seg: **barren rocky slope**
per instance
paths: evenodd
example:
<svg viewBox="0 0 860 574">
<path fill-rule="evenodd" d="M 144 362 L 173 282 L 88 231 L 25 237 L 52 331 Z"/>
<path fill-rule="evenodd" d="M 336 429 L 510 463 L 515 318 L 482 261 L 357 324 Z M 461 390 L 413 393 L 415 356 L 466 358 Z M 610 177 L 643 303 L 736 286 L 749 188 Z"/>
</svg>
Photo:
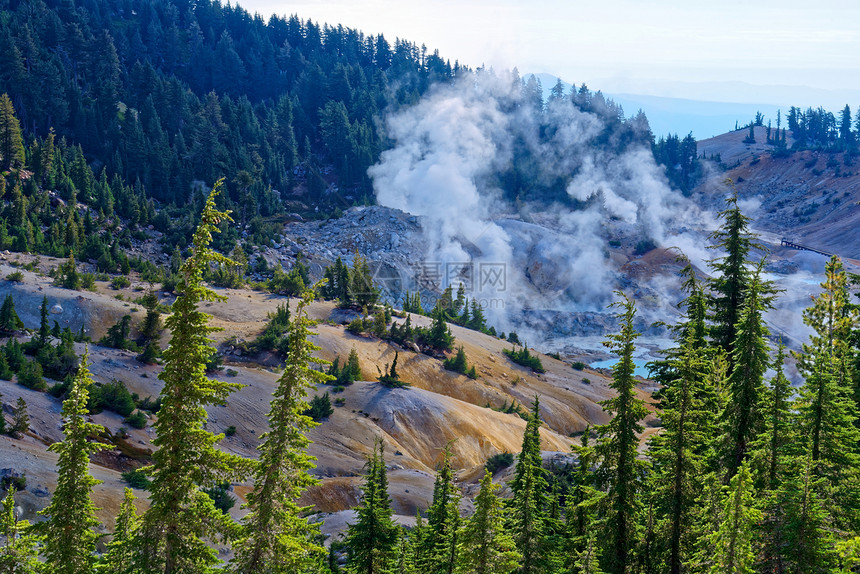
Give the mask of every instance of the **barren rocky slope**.
<svg viewBox="0 0 860 574">
<path fill-rule="evenodd" d="M 547 372 L 539 375 L 510 362 L 501 352 L 510 343 L 452 325 L 452 331 L 480 375 L 475 381 L 443 369 L 439 360 L 368 337 L 352 335 L 332 319 L 341 316 L 331 303 L 317 302 L 309 310 L 320 321 L 315 338 L 325 359 L 344 358 L 353 347 L 357 350 L 365 378 L 375 379 L 376 372 L 399 352 L 398 373 L 412 387 L 392 390 L 373 382 L 357 382 L 333 397 L 344 401 L 311 435 L 321 484 L 305 494 L 305 503 L 315 504 L 321 512 L 338 512 L 334 522 L 357 500 L 364 462 L 376 438 L 384 439 L 395 511 L 405 516 L 413 516 L 416 508 L 426 508 L 432 494 L 433 472 L 443 446 L 450 443 L 461 481 L 475 481 L 486 459 L 499 452 L 518 452 L 525 423 L 520 417 L 489 409 L 514 402 L 527 407 L 536 395 L 540 398 L 545 423 L 542 433 L 545 451 L 569 452 L 570 435 L 607 418 L 597 402 L 610 396 L 605 373 L 573 370 L 568 363 L 541 355 Z M 223 406 L 210 409 L 208 428 L 218 432 L 235 425 L 236 433 L 222 442 L 225 449 L 254 457 L 278 375 L 276 367 L 264 366 L 239 354 L 234 344 L 253 339 L 263 328 L 268 314 L 286 299 L 249 290 L 220 290 L 229 300 L 206 305 L 215 325 L 225 327 L 216 340 L 226 354 L 226 368 L 218 375 L 246 385 Z M 55 486 L 55 457 L 46 446 L 60 438 L 60 402 L 47 394 L 30 391 L 10 381 L 0 381 L 0 391 L 7 414 L 19 395 L 28 401 L 33 430 L 21 440 L 0 436 L 1 467 L 27 474 L 28 489 L 21 501 L 28 517 L 45 505 Z M 96 293 L 73 291 L 51 287 L 49 278 L 25 271 L 23 283 L 0 282 L 0 295 L 12 294 L 27 328 L 38 326 L 38 307 L 44 295 L 55 310 L 52 319 L 75 330 L 83 323 L 97 340 L 112 323 L 139 306 L 116 298 L 117 293 L 100 282 Z M 158 395 L 161 383 L 157 378 L 160 367 L 142 365 L 135 360 L 133 353 L 89 345 L 91 369 L 98 384 L 117 378 L 142 397 Z M 97 459 L 92 472 L 105 483 L 96 488 L 97 505 L 104 523 L 111 526 L 122 492 L 120 472 L 141 463 L 117 452 Z M 129 431 L 127 443 L 137 449 L 149 449 L 152 432 L 150 428 Z M 107 411 L 91 418 L 115 435 L 122 425 L 121 417 Z M 136 296 L 143 284 L 136 283 L 122 293 L 126 299 Z M 234 485 L 234 494 L 241 500 L 248 485 Z M 58 263 L 43 257 L 43 269 Z M 415 324 L 426 324 L 427 318 L 412 316 Z M 272 357 L 260 357 L 266 365 L 276 364 Z M 0 274 L 6 275 L 13 268 L 3 265 Z M 131 313 L 136 323 L 144 313 Z M 331 387 L 321 387 L 316 392 L 331 391 Z M 238 504 L 232 512 L 241 515 Z"/>
<path fill-rule="evenodd" d="M 773 147 L 763 143 L 766 139 L 765 128 L 759 126 L 756 130 L 756 144 L 743 144 L 748 130 L 733 132 L 699 142 L 698 151 L 706 157 L 718 153 L 729 168 L 724 177 L 732 178 L 736 182 L 741 198 L 759 202 L 760 206 L 753 214 L 756 228 L 774 234 L 777 242 L 784 236 L 793 241 L 847 258 L 860 259 L 860 174 L 860 163 L 855 159 L 846 163 L 844 154 L 813 151 L 794 152 L 787 157 L 773 157 L 770 152 Z"/>
</svg>

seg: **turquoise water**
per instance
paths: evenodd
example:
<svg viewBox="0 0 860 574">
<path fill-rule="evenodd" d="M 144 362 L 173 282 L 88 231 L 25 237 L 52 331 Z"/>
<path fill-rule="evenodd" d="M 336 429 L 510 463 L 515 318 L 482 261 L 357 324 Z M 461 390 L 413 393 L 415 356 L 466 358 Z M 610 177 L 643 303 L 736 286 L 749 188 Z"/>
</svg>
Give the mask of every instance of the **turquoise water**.
<svg viewBox="0 0 860 574">
<path fill-rule="evenodd" d="M 649 374 L 645 366 L 649 361 L 648 359 L 634 358 L 633 360 L 635 367 L 634 374 L 648 379 Z M 589 366 L 593 368 L 612 368 L 618 361 L 617 357 L 609 359 L 593 362 Z"/>
</svg>

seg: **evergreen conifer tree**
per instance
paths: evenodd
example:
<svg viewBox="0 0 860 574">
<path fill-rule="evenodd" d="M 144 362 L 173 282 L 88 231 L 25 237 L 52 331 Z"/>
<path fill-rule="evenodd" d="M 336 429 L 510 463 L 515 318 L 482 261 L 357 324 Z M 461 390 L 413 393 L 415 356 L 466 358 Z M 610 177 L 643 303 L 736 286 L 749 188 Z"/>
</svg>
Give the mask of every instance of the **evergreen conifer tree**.
<svg viewBox="0 0 860 574">
<path fill-rule="evenodd" d="M 797 460 L 795 443 L 799 438 L 794 427 L 797 421 L 792 410 L 791 397 L 793 390 L 783 371 L 785 348 L 781 341 L 773 365 L 776 373 L 763 400 L 763 429 L 753 446 L 752 464 L 755 471 L 753 477 L 764 501 L 761 506 L 763 515 L 757 542 L 758 548 L 757 566 L 760 570 L 772 572 L 785 572 L 787 567 L 785 552 L 787 531 L 786 494 L 782 486 L 785 479 L 798 480 L 797 468 L 792 476 L 788 467 L 796 467 L 792 462 Z"/>
<path fill-rule="evenodd" d="M 361 506 L 357 510 L 357 523 L 348 525 L 346 540 L 348 551 L 347 568 L 353 574 L 385 574 L 392 560 L 396 555 L 396 548 L 398 536 L 398 527 L 393 523 L 391 504 L 387 489 L 388 485 L 386 468 L 384 458 L 384 446 L 379 439 L 368 462 Z"/>
<path fill-rule="evenodd" d="M 29 532 L 29 522 L 17 520 L 14 497 L 16 490 L 13 485 L 7 492 L 6 496 L 3 500 L 3 510 L 0 516 L 0 535 L 4 540 L 4 545 L 0 547 L 0 572 L 11 574 L 39 574 L 43 572 L 43 564 L 39 562 L 38 557 L 39 552 L 37 545 L 40 539 Z"/>
<path fill-rule="evenodd" d="M 345 366 L 344 369 L 348 370 L 351 383 L 352 382 L 362 380 L 362 374 L 358 355 L 355 347 L 352 347 Z"/>
<path fill-rule="evenodd" d="M 137 513 L 134 504 L 135 498 L 130 488 L 125 488 L 123 501 L 120 507 L 111 541 L 107 544 L 107 548 L 95 570 L 99 574 L 134 574 L 133 565 L 135 553 L 134 544 L 135 536 L 140 525 L 140 518 Z"/>
<path fill-rule="evenodd" d="M 206 378 L 205 369 L 212 352 L 209 335 L 215 328 L 208 325 L 209 316 L 196 307 L 201 301 L 222 300 L 219 296 L 202 284 L 203 274 L 211 263 L 231 265 L 229 259 L 213 251 L 209 246 L 218 225 L 229 217 L 227 213 L 218 211 L 214 201 L 224 182 L 219 179 L 206 201 L 198 227 L 194 234 L 191 257 L 181 267 L 182 282 L 177 288 L 179 293 L 166 324 L 172 335 L 169 348 L 164 352 L 164 368 L 159 377 L 164 383 L 153 443 L 156 447 L 151 468 L 150 507 L 144 516 L 139 535 L 139 554 L 136 567 L 142 571 L 178 574 L 210 572 L 218 562 L 216 552 L 203 538 L 213 539 L 235 532 L 236 528 L 231 518 L 218 510 L 203 489 L 223 480 L 243 478 L 250 469 L 246 459 L 220 451 L 215 446 L 220 437 L 204 429 L 207 406 L 224 402 L 240 385 Z"/>
<path fill-rule="evenodd" d="M 520 573 L 525 574 L 540 573 L 546 557 L 541 551 L 544 543 L 545 528 L 544 519 L 547 483 L 542 463 L 539 431 L 541 424 L 539 399 L 536 395 L 524 433 L 522 447 L 515 469 L 515 476 L 510 484 L 514 494 L 511 504 L 511 528 L 518 552 L 522 555 Z"/>
<path fill-rule="evenodd" d="M 11 294 L 6 296 L 0 309 L 0 331 L 7 333 L 19 330 L 25 326 L 17 314 L 15 309 L 14 300 Z"/>
<path fill-rule="evenodd" d="M 650 479 L 659 517 L 657 528 L 657 554 L 648 559 L 665 565 L 665 571 L 671 574 L 681 574 L 684 562 L 689 558 L 694 540 L 690 536 L 691 511 L 702 486 L 703 454 L 709 438 L 710 415 L 703 404 L 702 387 L 706 383 L 705 370 L 707 366 L 704 349 L 696 347 L 696 335 L 691 330 L 674 364 L 675 379 L 662 389 L 660 399 L 661 415 L 664 431 L 653 438 L 649 448 L 653 469 Z"/>
<path fill-rule="evenodd" d="M 756 506 L 753 485 L 748 463 L 744 462 L 740 467 L 725 490 L 723 510 L 723 521 L 717 530 L 711 534 L 710 538 L 715 550 L 710 574 L 752 574 L 755 555 L 753 549 L 756 525 L 762 516 Z"/>
<path fill-rule="evenodd" d="M 584 547 L 576 556 L 575 571 L 578 574 L 604 574 L 600 568 L 599 563 L 599 547 L 597 543 L 595 531 L 587 534 Z"/>
<path fill-rule="evenodd" d="M 427 547 L 427 553 L 422 567 L 422 571 L 434 574 L 453 574 L 457 563 L 458 536 L 460 527 L 459 493 L 454 483 L 454 474 L 450 462 L 450 445 L 446 445 L 443 456 L 443 463 L 437 471 L 432 503 L 427 512 L 428 516 L 427 530 L 424 541 Z"/>
<path fill-rule="evenodd" d="M 738 204 L 737 192 L 732 181 L 726 180 L 732 189 L 732 194 L 726 201 L 726 209 L 718 214 L 725 222 L 711 237 L 718 242 L 712 247 L 726 252 L 725 256 L 711 260 L 708 265 L 714 272 L 710 285 L 711 295 L 709 299 L 713 325 L 710 332 L 714 343 L 725 351 L 730 363 L 730 373 L 734 360 L 733 350 L 736 337 L 736 330 L 748 287 L 749 273 L 746 267 L 750 250 L 759 246 L 756 242 L 757 236 L 749 231 L 750 218 L 743 214 Z"/>
<path fill-rule="evenodd" d="M 620 357 L 613 369 L 613 380 L 610 386 L 618 393 L 616 397 L 600 402 L 605 411 L 614 415 L 609 423 L 596 428 L 599 437 L 597 447 L 600 459 L 601 474 L 610 478 L 605 501 L 606 513 L 606 550 L 603 554 L 607 571 L 613 574 L 625 574 L 631 571 L 633 552 L 638 536 L 637 530 L 641 503 L 639 496 L 642 486 L 645 463 L 638 458 L 638 435 L 643 429 L 640 421 L 648 414 L 644 402 L 635 395 L 634 365 L 633 360 L 634 342 L 638 334 L 634 329 L 635 303 L 622 293 L 618 293 L 624 300 L 612 304 L 622 310 L 617 315 L 621 323 L 621 333 L 611 335 L 604 344 Z"/>
<path fill-rule="evenodd" d="M 783 458 L 789 454 L 789 450 L 795 438 L 793 426 L 794 421 L 791 409 L 791 397 L 793 393 L 790 381 L 784 375 L 784 366 L 786 355 L 784 345 L 780 339 L 777 354 L 772 364 L 776 374 L 771 381 L 769 389 L 762 401 L 763 429 L 754 447 L 757 452 L 756 461 L 758 468 L 759 479 L 764 489 L 773 490 L 779 485 L 780 472 L 779 468 Z"/>
<path fill-rule="evenodd" d="M 91 455 L 108 447 L 102 443 L 90 442 L 87 438 L 105 431 L 103 426 L 87 422 L 89 389 L 93 383 L 88 367 L 88 356 L 86 352 L 77 373 L 72 382 L 68 397 L 62 406 L 64 440 L 50 445 L 49 450 L 58 453 L 58 483 L 50 503 L 40 514 L 49 518 L 45 521 L 37 523 L 34 528 L 44 539 L 43 553 L 51 571 L 57 574 L 92 574 L 95 562 L 96 542 L 100 536 L 94 529 L 101 523 L 95 516 L 96 509 L 92 501 L 92 488 L 101 482 L 92 477 L 88 468 Z"/>
<path fill-rule="evenodd" d="M 357 304 L 362 307 L 366 307 L 371 310 L 378 300 L 380 293 L 379 289 L 374 285 L 371 271 L 366 259 L 357 253 L 355 254 L 352 270 L 349 277 L 349 288 Z"/>
<path fill-rule="evenodd" d="M 29 418 L 27 403 L 23 397 L 18 397 L 15 408 L 13 410 L 13 423 L 10 432 L 11 435 L 16 438 L 21 438 L 30 428 L 30 416 Z"/>
<path fill-rule="evenodd" d="M 848 304 L 845 272 L 840 261 L 834 256 L 825 267 L 825 280 L 822 284 L 823 292 L 815 298 L 813 305 L 804 312 L 804 322 L 815 330 L 808 344 L 804 344 L 802 354 L 798 354 L 798 367 L 805 378 L 797 405 L 801 431 L 810 441 L 813 483 L 826 487 L 821 494 L 841 527 L 855 530 L 860 526 L 860 431 L 855 424 L 858 418 L 856 406 L 850 395 L 855 375 L 849 342 L 850 333 L 856 322 L 856 310 Z"/>
<path fill-rule="evenodd" d="M 794 457 L 785 463 L 788 467 L 783 480 L 770 498 L 769 511 L 777 513 L 777 520 L 764 522 L 766 527 L 763 531 L 764 547 L 760 554 L 770 559 L 761 562 L 762 566 L 777 572 L 793 572 L 815 574 L 831 573 L 835 562 L 835 544 L 831 518 L 822 504 L 817 492 L 822 490 L 822 479 L 814 477 L 812 458 L 808 455 Z"/>
<path fill-rule="evenodd" d="M 7 93 L 2 93 L 0 97 L 0 172 L 23 167 L 25 160 L 25 151 L 21 134 L 20 125 L 15 113 L 14 107 Z"/>
<path fill-rule="evenodd" d="M 399 530 L 397 546 L 397 555 L 395 567 L 393 569 L 392 574 L 417 574 L 414 561 L 414 551 L 412 542 L 405 529 L 401 527 Z"/>
<path fill-rule="evenodd" d="M 298 507 L 296 500 L 306 488 L 318 482 L 307 472 L 315 465 L 306 451 L 310 442 L 305 433 L 316 425 L 304 412 L 309 408 L 305 399 L 308 390 L 333 378 L 312 368 L 313 364 L 324 365 L 328 363 L 315 358 L 311 354 L 320 348 L 309 341 L 314 322 L 306 316 L 306 308 L 314 299 L 313 291 L 306 291 L 290 321 L 287 336 L 289 340 L 285 368 L 275 391 L 269 415 L 269 431 L 262 436 L 263 443 L 259 446 L 260 458 L 255 472 L 254 489 L 248 496 L 249 514 L 243 519 L 243 535 L 237 543 L 234 558 L 230 566 L 231 572 L 247 574 L 284 574 L 302 571 L 317 562 L 324 553 L 324 549 L 314 543 L 319 528 L 301 515 L 309 508 Z"/>
<path fill-rule="evenodd" d="M 587 426 L 581 437 L 579 445 L 572 445 L 572 449 L 577 456 L 577 461 L 567 498 L 568 503 L 565 516 L 567 529 L 567 556 L 566 565 L 570 571 L 576 572 L 576 563 L 581 552 L 585 550 L 589 533 L 593 532 L 596 524 L 597 511 L 603 495 L 595 486 L 594 466 L 596 454 L 595 449 L 590 443 L 591 428 Z"/>
<path fill-rule="evenodd" d="M 45 346 L 48 342 L 48 338 L 50 335 L 50 327 L 48 323 L 48 301 L 47 296 L 44 296 L 40 308 L 40 324 L 37 341 L 39 347 Z"/>
<path fill-rule="evenodd" d="M 730 397 L 722 418 L 728 425 L 726 438 L 725 467 L 730 478 L 748 457 L 753 443 L 762 429 L 763 419 L 762 402 L 765 392 L 764 375 L 770 363 L 766 338 L 769 333 L 763 315 L 770 306 L 772 288 L 769 283 L 761 280 L 762 261 L 755 273 L 750 276 L 744 296 L 743 307 L 735 331 L 735 339 L 732 345 L 731 371 L 728 382 Z"/>
<path fill-rule="evenodd" d="M 514 571 L 519 562 L 520 556 L 516 550 L 513 540 L 505 528 L 504 519 L 504 506 L 496 494 L 500 486 L 493 483 L 491 474 L 487 470 L 480 484 L 480 490 L 475 499 L 475 511 L 466 524 L 460 536 L 459 563 L 458 572 L 465 574 L 507 574 Z"/>
</svg>

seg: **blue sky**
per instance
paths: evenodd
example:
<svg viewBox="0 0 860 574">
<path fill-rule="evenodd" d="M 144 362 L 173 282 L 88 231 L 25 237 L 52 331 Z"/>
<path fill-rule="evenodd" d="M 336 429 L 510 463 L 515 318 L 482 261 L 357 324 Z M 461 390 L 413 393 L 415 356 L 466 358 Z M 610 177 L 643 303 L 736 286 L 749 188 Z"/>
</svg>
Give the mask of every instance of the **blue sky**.
<svg viewBox="0 0 860 574">
<path fill-rule="evenodd" d="M 288 14 L 359 29 L 367 33 L 384 33 L 387 39 L 405 38 L 474 67 L 484 64 L 502 69 L 517 66 L 521 73 L 550 73 L 577 84 L 583 82 L 609 93 L 632 93 L 726 102 L 752 102 L 779 105 L 860 105 L 860 3 L 853 0 L 818 0 L 814 2 L 790 0 L 723 0 L 714 3 L 697 0 L 609 0 L 585 3 L 566 0 L 422 0 L 349 0 L 284 2 L 277 0 L 238 0 L 250 12 Z M 823 93 L 805 89 L 810 87 L 827 90 Z"/>
</svg>

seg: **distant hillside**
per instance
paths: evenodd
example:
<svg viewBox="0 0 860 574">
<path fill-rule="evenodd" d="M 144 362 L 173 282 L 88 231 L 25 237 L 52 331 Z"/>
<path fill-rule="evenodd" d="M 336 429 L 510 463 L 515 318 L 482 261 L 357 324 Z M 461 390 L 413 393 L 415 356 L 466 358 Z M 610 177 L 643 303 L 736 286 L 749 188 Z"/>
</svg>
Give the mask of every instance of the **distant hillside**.
<svg viewBox="0 0 860 574">
<path fill-rule="evenodd" d="M 860 259 L 860 180 L 860 163 L 850 154 L 808 150 L 773 154 L 775 147 L 766 143 L 766 127 L 755 127 L 755 143 L 743 143 L 750 133 L 747 128 L 698 142 L 698 153 L 708 158 L 719 156 L 727 171 L 723 174 L 736 182 L 741 197 L 753 200 L 760 206 L 749 215 L 755 218 L 755 228 L 786 237 L 796 242 L 852 259 Z M 789 135 L 787 142 L 789 149 L 796 143 Z"/>
</svg>

